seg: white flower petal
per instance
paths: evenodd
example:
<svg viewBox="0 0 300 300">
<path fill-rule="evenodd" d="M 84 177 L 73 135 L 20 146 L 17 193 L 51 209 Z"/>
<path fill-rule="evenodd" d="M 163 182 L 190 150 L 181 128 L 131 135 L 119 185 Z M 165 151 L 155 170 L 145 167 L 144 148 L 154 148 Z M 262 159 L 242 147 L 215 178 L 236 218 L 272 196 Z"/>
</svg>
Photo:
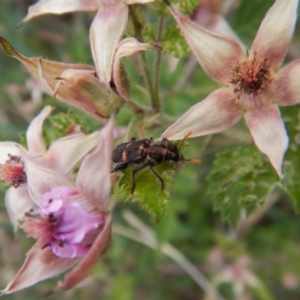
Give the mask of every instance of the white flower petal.
<svg viewBox="0 0 300 300">
<path fill-rule="evenodd" d="M 27 130 L 26 135 L 27 143 L 29 152 L 34 153 L 44 154 L 46 152 L 46 148 L 45 143 L 42 136 L 42 127 L 43 123 L 47 117 L 51 114 L 52 108 L 51 106 L 46 106 L 31 122 Z"/>
<path fill-rule="evenodd" d="M 48 149 L 46 157 L 47 157 L 52 168 L 65 174 L 68 174 L 81 159 L 96 146 L 99 138 L 99 132 L 95 132 L 89 135 L 81 134 L 75 134 L 65 137 L 59 139 L 53 142 Z"/>
<path fill-rule="evenodd" d="M 111 118 L 105 127 L 102 129 L 99 143 L 96 149 L 90 154 L 86 156 L 82 163 L 76 179 L 76 184 L 79 189 L 87 198 L 92 199 L 94 203 L 98 206 L 99 211 L 106 212 L 110 193 L 111 185 L 110 178 L 112 159 L 111 161 L 112 151 L 112 139 L 113 123 L 113 119 Z"/>
<path fill-rule="evenodd" d="M 277 105 L 271 104 L 258 109 L 245 112 L 245 119 L 248 126 L 251 132 L 253 138 L 259 150 L 268 156 L 272 165 L 280 177 L 281 179 L 282 177 L 281 169 L 282 165 L 283 157 L 288 145 L 288 138 L 280 112 Z"/>
<path fill-rule="evenodd" d="M 0 164 L 5 164 L 8 159 L 9 159 L 8 154 L 10 154 L 16 156 L 20 156 L 20 152 L 19 148 L 21 147 L 22 149 L 22 146 L 17 143 L 13 142 L 0 142 Z M 22 150 L 25 151 L 25 149 Z"/>
<path fill-rule="evenodd" d="M 258 31 L 252 46 L 251 51 L 257 53 L 257 57 L 260 61 L 268 57 L 268 62 L 275 71 L 281 64 L 285 56 L 288 46 L 293 34 L 297 16 L 297 12 L 298 0 L 277 0 L 267 13 Z"/>
<path fill-rule="evenodd" d="M 16 230 L 19 224 L 19 221 L 23 219 L 25 213 L 29 211 L 31 209 L 35 208 L 36 206 L 33 201 L 29 197 L 27 184 L 22 184 L 17 187 L 18 188 L 12 187 L 10 187 L 7 191 L 5 195 L 5 205 L 12 224 L 13 224 L 14 230 Z"/>
<path fill-rule="evenodd" d="M 246 56 L 245 52 L 241 47 L 238 42 L 229 38 L 216 34 L 207 30 L 193 22 L 184 16 L 180 15 L 171 8 L 170 8 L 173 15 L 180 28 L 182 33 L 201 66 L 210 77 L 222 85 L 228 85 L 229 82 L 232 75 L 231 72 L 236 66 L 239 60 L 245 60 Z"/>
<path fill-rule="evenodd" d="M 97 0 L 45 0 L 41 0 L 33 5 L 29 7 L 28 14 L 23 20 L 22 23 L 23 24 L 33 18 L 39 16 L 46 14 L 60 14 L 77 11 L 88 11 L 97 10 L 99 5 Z"/>
<path fill-rule="evenodd" d="M 190 137 L 202 136 L 223 131 L 231 127 L 241 118 L 243 113 L 239 106 L 232 100 L 233 96 L 230 90 L 226 88 L 221 88 L 210 94 L 207 98 L 193 106 L 182 116 L 162 134 L 162 137 L 173 140 L 177 140 L 182 139 L 190 130 L 192 133 Z"/>
<path fill-rule="evenodd" d="M 24 162 L 25 170 L 27 177 L 28 191 L 31 198 L 35 203 L 39 204 L 42 195 L 54 188 L 62 186 L 66 186 L 75 189 L 74 183 L 65 175 L 63 173 L 56 171 L 49 167 L 48 161 L 43 157 L 31 157 L 25 153 L 23 151 L 21 155 Z"/>
<path fill-rule="evenodd" d="M 100 81 L 108 85 L 110 81 L 111 77 L 111 71 L 113 59 L 115 48 L 117 44 L 121 37 L 126 25 L 128 17 L 128 8 L 125 3 L 120 2 L 120 3 L 115 5 L 109 6 L 103 6 L 99 9 L 95 18 L 94 19 L 90 29 L 90 40 L 92 53 L 93 57 L 96 67 L 98 77 Z"/>
<path fill-rule="evenodd" d="M 283 68 L 278 71 L 274 76 L 274 86 L 276 90 L 278 97 L 277 104 L 283 106 L 293 105 L 299 103 L 300 103 L 300 86 L 299 82 L 300 74 L 300 60 L 294 60 Z"/>
</svg>

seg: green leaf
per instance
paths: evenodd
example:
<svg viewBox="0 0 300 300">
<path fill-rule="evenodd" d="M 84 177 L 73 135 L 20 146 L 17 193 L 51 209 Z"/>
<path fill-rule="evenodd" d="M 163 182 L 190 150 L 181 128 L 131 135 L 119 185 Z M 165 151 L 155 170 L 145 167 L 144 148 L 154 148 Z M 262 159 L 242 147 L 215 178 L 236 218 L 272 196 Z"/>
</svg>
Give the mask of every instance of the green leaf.
<svg viewBox="0 0 300 300">
<path fill-rule="evenodd" d="M 180 33 L 180 32 L 175 23 L 171 23 L 168 27 L 163 34 L 161 45 L 162 45 L 164 54 L 165 53 L 167 53 L 179 58 L 180 57 L 189 54 L 189 48 L 186 42 Z"/>
<path fill-rule="evenodd" d="M 174 163 L 168 162 L 164 163 L 154 167 L 157 172 L 164 181 L 165 183 L 165 188 L 162 190 L 160 181 L 158 179 L 149 168 L 147 168 L 135 174 L 136 186 L 133 194 L 131 194 L 132 188 L 132 172 L 136 165 L 127 169 L 121 171 L 123 175 L 119 182 L 119 186 L 124 197 L 126 201 L 138 201 L 141 207 L 151 214 L 158 223 L 164 215 L 165 215 L 167 211 L 167 207 L 170 195 L 167 189 L 167 185 L 172 182 L 172 178 L 170 174 L 174 169 Z"/>
<path fill-rule="evenodd" d="M 278 180 L 277 176 L 266 156 L 261 153 L 255 146 L 247 145 L 238 147 L 226 150 L 218 154 L 214 162 L 214 165 L 208 177 L 209 184 L 208 188 L 208 192 L 212 197 L 215 209 L 221 212 L 222 218 L 232 224 L 236 223 L 239 219 L 243 209 L 248 215 L 263 203 L 270 190 Z"/>
<path fill-rule="evenodd" d="M 289 138 L 289 147 L 285 157 L 284 165 L 283 169 L 284 177 L 284 181 L 288 194 L 292 197 L 294 201 L 295 208 L 299 213 L 300 209 L 300 187 L 299 183 L 300 173 L 300 119 L 300 110 L 299 106 L 295 106 L 291 107 L 286 107 L 280 108 L 283 114 L 287 129 Z"/>
<path fill-rule="evenodd" d="M 90 133 L 92 129 L 87 125 L 87 121 L 84 117 L 73 110 L 69 109 L 67 113 L 63 113 L 63 112 L 52 115 L 49 117 L 50 125 L 46 123 L 43 127 L 43 135 L 45 139 L 47 145 L 49 145 L 52 141 L 67 135 L 71 133 L 78 126 L 83 132 Z"/>
</svg>

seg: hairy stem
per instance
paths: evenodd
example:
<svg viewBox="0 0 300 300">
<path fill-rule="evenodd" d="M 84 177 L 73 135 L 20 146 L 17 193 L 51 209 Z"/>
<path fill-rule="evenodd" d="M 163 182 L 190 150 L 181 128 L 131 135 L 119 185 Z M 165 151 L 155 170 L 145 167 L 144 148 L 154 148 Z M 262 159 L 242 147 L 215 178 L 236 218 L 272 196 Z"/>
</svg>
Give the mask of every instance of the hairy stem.
<svg viewBox="0 0 300 300">
<path fill-rule="evenodd" d="M 151 103 L 153 103 L 154 95 L 153 90 L 153 86 L 150 75 L 146 58 L 146 55 L 144 51 L 140 51 L 139 53 L 142 67 L 143 76 L 145 83 L 146 86 L 149 92 L 149 95 Z M 135 35 L 140 42 L 143 42 L 142 30 L 142 26 L 139 21 L 134 8 L 133 6 L 129 6 L 129 10 L 133 25 L 134 29 Z"/>
<path fill-rule="evenodd" d="M 154 96 L 153 101 L 153 108 L 158 111 L 162 110 L 161 109 L 161 103 L 159 93 L 159 78 L 160 70 L 161 56 L 162 54 L 161 49 L 157 51 L 157 53 L 156 58 L 154 66 L 153 88 L 153 92 Z M 159 44 L 161 40 L 163 31 L 164 22 L 164 18 L 162 17 L 160 17 L 158 27 L 158 31 L 156 41 Z"/>
</svg>

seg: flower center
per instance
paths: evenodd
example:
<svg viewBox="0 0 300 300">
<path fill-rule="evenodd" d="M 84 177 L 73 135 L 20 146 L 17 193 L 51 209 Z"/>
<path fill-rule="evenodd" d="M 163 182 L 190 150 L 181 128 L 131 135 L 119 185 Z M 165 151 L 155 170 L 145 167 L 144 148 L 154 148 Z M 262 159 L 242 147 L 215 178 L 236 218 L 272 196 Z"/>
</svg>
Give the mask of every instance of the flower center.
<svg viewBox="0 0 300 300">
<path fill-rule="evenodd" d="M 270 83 L 272 79 L 270 71 L 270 66 L 267 58 L 259 62 L 256 57 L 256 53 L 254 53 L 253 58 L 243 62 L 238 62 L 236 67 L 232 70 L 232 77 L 230 83 L 234 85 L 233 91 L 236 95 L 237 102 L 244 106 L 248 107 L 256 107 L 262 105 L 268 99 L 264 99 L 263 94 L 266 93 Z"/>
<path fill-rule="evenodd" d="M 6 183 L 15 187 L 17 187 L 22 183 L 26 182 L 26 175 L 24 171 L 24 164 L 21 162 L 20 157 L 11 155 L 12 154 L 8 154 L 8 159 L 5 164 L 1 165 L 0 166 L 0 180 L 4 181 Z"/>
</svg>

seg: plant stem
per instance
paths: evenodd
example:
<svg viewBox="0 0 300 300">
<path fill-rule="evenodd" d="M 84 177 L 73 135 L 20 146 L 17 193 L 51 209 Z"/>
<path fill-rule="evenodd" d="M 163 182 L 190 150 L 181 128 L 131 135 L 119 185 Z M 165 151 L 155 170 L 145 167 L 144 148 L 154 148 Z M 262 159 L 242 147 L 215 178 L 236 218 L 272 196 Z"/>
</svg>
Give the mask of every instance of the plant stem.
<svg viewBox="0 0 300 300">
<path fill-rule="evenodd" d="M 153 86 L 150 75 L 147 62 L 145 53 L 144 51 L 140 51 L 139 53 L 140 57 L 143 75 L 145 83 L 146 86 L 149 92 L 149 94 L 150 100 L 153 105 L 154 101 L 153 98 L 154 100 Z M 140 42 L 143 42 L 142 30 L 142 26 L 139 21 L 134 8 L 133 6 L 129 6 L 129 10 L 133 25 L 134 29 L 135 35 Z"/>
<path fill-rule="evenodd" d="M 124 226 L 116 224 L 113 227 L 113 232 L 119 234 L 143 244 L 155 250 L 159 250 L 163 253 L 171 258 L 184 270 L 185 270 L 198 286 L 205 291 L 210 299 L 219 300 L 225 300 L 223 297 L 205 277 L 186 257 L 169 243 L 159 243 L 157 239 L 154 231 L 144 223 L 136 216 L 131 212 L 127 210 L 123 214 L 124 218 L 129 222 L 132 227 L 136 229 L 136 230 L 129 229 Z"/>
<path fill-rule="evenodd" d="M 153 109 L 159 111 L 161 110 L 161 103 L 159 93 L 159 78 L 160 70 L 161 56 L 162 54 L 161 49 L 159 49 L 156 56 L 154 68 L 153 83 L 153 97 L 154 95 L 152 106 L 153 104 Z M 158 31 L 156 41 L 159 44 L 161 40 L 163 31 L 164 22 L 164 18 L 160 16 L 158 27 Z"/>
<path fill-rule="evenodd" d="M 264 204 L 260 207 L 253 213 L 247 218 L 244 219 L 240 221 L 237 227 L 236 232 L 236 238 L 240 240 L 244 239 L 246 236 L 251 230 L 262 218 L 272 205 L 273 206 L 280 198 L 280 194 L 278 193 L 270 192 Z"/>
</svg>

